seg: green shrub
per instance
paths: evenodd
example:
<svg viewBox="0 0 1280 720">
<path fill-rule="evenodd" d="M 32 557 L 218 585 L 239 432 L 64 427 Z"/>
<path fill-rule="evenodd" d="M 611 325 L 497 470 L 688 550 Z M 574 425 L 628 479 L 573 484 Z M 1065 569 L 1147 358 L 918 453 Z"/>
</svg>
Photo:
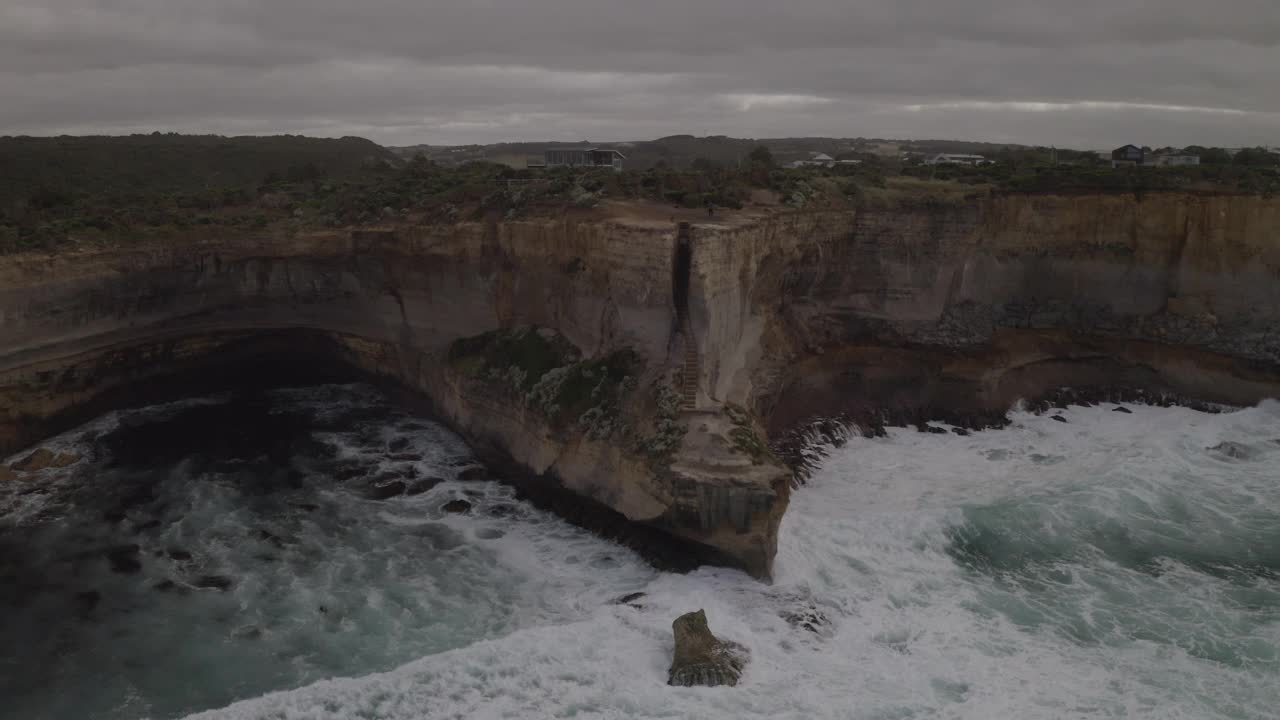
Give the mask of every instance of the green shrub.
<svg viewBox="0 0 1280 720">
<path fill-rule="evenodd" d="M 617 422 L 623 397 L 634 387 L 634 378 L 641 368 L 640 358 L 633 350 L 625 348 L 596 359 L 580 359 L 579 352 L 560 335 L 543 329 L 526 328 L 514 331 L 495 331 L 455 341 L 450 347 L 448 358 L 452 368 L 464 376 L 506 387 L 527 407 L 537 410 L 558 426 L 565 427 L 576 424 L 594 439 L 607 437 L 620 428 Z"/>
<path fill-rule="evenodd" d="M 655 409 L 652 432 L 637 438 L 635 448 L 646 457 L 651 468 L 657 472 L 663 472 L 669 467 L 687 432 L 687 427 L 679 422 L 682 400 L 671 384 L 662 378 L 653 383 L 652 392 Z"/>
</svg>

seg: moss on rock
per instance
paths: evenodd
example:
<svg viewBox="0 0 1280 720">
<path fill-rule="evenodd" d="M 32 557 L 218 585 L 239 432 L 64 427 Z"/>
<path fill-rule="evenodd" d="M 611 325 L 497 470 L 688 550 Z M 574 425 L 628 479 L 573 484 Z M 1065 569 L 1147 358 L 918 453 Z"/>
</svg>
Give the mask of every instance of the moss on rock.
<svg viewBox="0 0 1280 720">
<path fill-rule="evenodd" d="M 519 377 L 516 389 L 527 392 L 547 373 L 576 360 L 579 354 L 574 346 L 557 333 L 546 329 L 528 327 L 510 331 L 494 331 L 456 341 L 451 345 L 448 356 L 451 366 L 469 376 L 474 377 L 484 371 L 496 371 L 504 377 Z"/>
<path fill-rule="evenodd" d="M 653 397 L 656 407 L 652 433 L 637 439 L 636 447 L 648 460 L 650 467 L 656 471 L 664 470 L 670 466 L 672 458 L 680 446 L 687 432 L 687 427 L 678 421 L 681 410 L 681 399 L 670 383 L 659 380 L 653 384 Z"/>
<path fill-rule="evenodd" d="M 455 341 L 449 352 L 449 361 L 454 370 L 467 377 L 504 386 L 517 394 L 524 405 L 539 412 L 561 427 L 576 425 L 594 439 L 602 439 L 626 428 L 619 418 L 621 405 L 627 394 L 636 388 L 634 378 L 643 365 L 640 357 L 631 348 L 623 348 L 601 357 L 583 360 L 577 348 L 556 332 L 546 328 L 524 328 L 514 331 L 496 331 Z"/>
<path fill-rule="evenodd" d="M 734 426 L 729 435 L 734 444 L 735 449 L 751 458 L 753 464 L 760 465 L 768 461 L 780 462 L 768 444 L 759 436 L 749 415 L 743 408 L 730 404 L 725 406 L 725 411 Z"/>
</svg>

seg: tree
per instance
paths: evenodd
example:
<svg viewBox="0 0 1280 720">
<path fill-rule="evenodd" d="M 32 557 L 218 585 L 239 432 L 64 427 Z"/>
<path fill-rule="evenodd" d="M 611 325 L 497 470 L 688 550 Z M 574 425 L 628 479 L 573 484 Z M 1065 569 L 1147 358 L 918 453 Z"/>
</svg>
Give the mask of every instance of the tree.
<svg viewBox="0 0 1280 720">
<path fill-rule="evenodd" d="M 760 145 L 753 149 L 748 157 L 750 163 L 755 166 L 759 166 L 770 169 L 776 167 L 776 162 L 770 150 L 765 145 Z"/>
<path fill-rule="evenodd" d="M 1233 163 L 1237 165 L 1260 167 L 1273 167 L 1280 166 L 1280 156 L 1262 147 L 1245 148 L 1236 153 L 1233 159 Z"/>
<path fill-rule="evenodd" d="M 718 164 L 703 156 L 699 156 L 694 158 L 691 164 L 693 170 L 700 173 L 710 176 L 715 174 L 718 170 Z"/>
<path fill-rule="evenodd" d="M 1184 152 L 1199 156 L 1201 164 L 1206 165 L 1224 165 L 1231 164 L 1232 160 L 1231 154 L 1223 148 L 1217 147 L 1208 147 L 1193 145 L 1185 148 Z"/>
</svg>

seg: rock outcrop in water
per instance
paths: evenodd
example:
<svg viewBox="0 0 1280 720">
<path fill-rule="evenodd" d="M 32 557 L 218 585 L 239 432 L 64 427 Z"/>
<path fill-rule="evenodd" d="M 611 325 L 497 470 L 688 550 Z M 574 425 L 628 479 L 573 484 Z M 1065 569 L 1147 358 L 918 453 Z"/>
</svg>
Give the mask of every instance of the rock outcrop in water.
<svg viewBox="0 0 1280 720">
<path fill-rule="evenodd" d="M 705 611 L 699 610 L 679 617 L 673 623 L 674 647 L 672 664 L 669 671 L 668 684 L 676 686 L 736 686 L 746 662 L 746 649 L 736 643 L 719 639 L 710 631 Z"/>
<path fill-rule="evenodd" d="M 34 472 L 51 468 L 63 468 L 81 460 L 78 455 L 71 453 L 56 453 L 50 449 L 41 447 L 11 465 L 10 469 L 15 471 Z"/>
<path fill-rule="evenodd" d="M 16 452 L 85 417 L 114 407 L 248 383 L 349 377 L 352 370 L 413 392 L 489 457 L 582 501 L 547 504 L 610 529 L 628 523 L 679 542 L 681 558 L 734 565 L 768 577 L 792 475 L 768 442 L 818 416 L 875 422 L 957 418 L 965 426 L 996 425 L 1014 399 L 1036 397 L 1062 385 L 1129 387 L 1242 404 L 1277 394 L 1280 354 L 1280 199 L 1156 192 L 1146 195 L 1008 195 L 940 205 L 898 205 L 837 212 L 759 212 L 682 230 L 667 223 L 620 218 L 373 228 L 287 237 L 236 237 L 183 244 L 142 240 L 126 246 L 5 257 L 0 271 L 0 453 Z"/>
</svg>

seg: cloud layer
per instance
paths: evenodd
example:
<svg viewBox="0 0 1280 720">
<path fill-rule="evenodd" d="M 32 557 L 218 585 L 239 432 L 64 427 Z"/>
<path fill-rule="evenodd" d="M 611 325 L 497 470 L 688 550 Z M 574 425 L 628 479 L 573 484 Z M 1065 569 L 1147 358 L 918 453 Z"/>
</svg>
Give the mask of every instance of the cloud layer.
<svg viewBox="0 0 1280 720">
<path fill-rule="evenodd" d="M 1072 0 L 787 0 L 365 0 L 3 0 L 0 11 L 0 134 L 109 133 L 160 130 L 230 133 L 358 134 L 387 144 L 495 142 L 505 140 L 626 140 L 681 133 L 758 137 L 809 135 L 959 138 L 1097 148 L 1122 144 L 1280 144 L 1280 4 L 1274 0 Z"/>
</svg>

